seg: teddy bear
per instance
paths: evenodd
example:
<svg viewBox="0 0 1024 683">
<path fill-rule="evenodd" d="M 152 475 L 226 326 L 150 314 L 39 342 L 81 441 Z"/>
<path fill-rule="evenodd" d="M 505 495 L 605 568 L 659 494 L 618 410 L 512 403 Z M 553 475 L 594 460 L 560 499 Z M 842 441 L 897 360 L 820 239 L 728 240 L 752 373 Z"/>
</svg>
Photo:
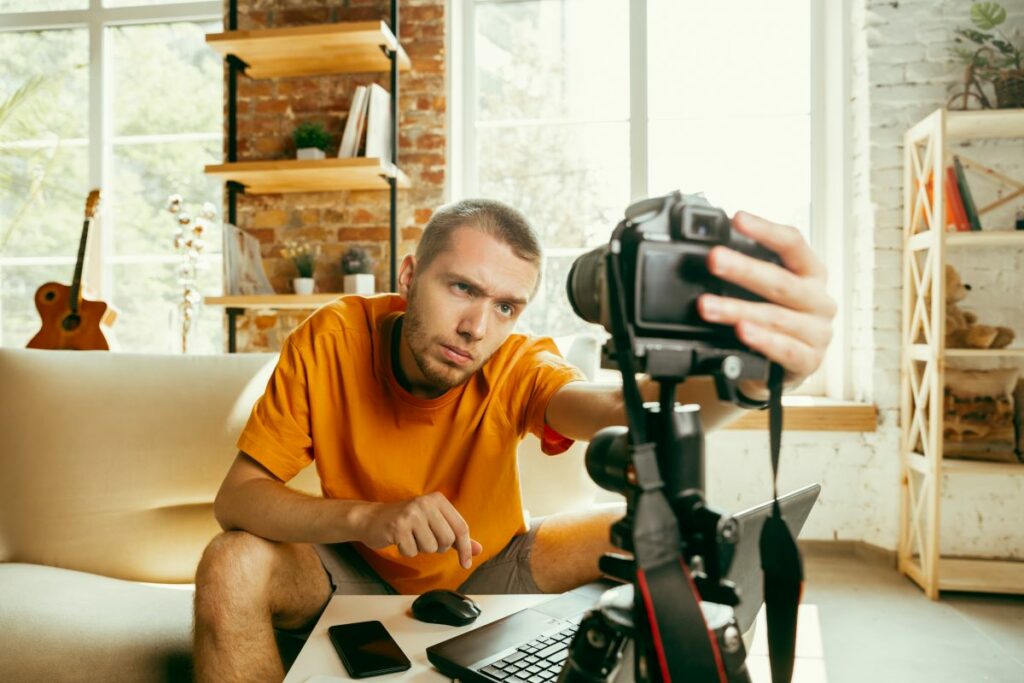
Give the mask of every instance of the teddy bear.
<svg viewBox="0 0 1024 683">
<path fill-rule="evenodd" d="M 946 348 L 1000 349 L 1008 346 L 1014 339 L 1014 332 L 1010 328 L 999 326 L 979 325 L 975 314 L 960 308 L 957 303 L 964 299 L 971 287 L 963 282 L 959 273 L 952 265 L 946 264 L 945 269 L 946 304 Z"/>
</svg>

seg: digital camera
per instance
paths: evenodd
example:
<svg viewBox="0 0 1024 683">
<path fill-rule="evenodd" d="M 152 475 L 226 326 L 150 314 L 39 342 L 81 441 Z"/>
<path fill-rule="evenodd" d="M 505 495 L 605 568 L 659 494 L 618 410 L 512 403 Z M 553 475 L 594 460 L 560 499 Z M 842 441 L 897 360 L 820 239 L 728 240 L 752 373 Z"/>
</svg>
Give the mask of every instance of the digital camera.
<svg viewBox="0 0 1024 683">
<path fill-rule="evenodd" d="M 732 228 L 731 221 L 723 210 L 713 206 L 701 195 L 677 193 L 643 200 L 631 205 L 613 232 L 610 242 L 580 256 L 573 264 L 567 280 L 568 298 L 575 312 L 586 321 L 602 325 L 612 333 L 608 267 L 613 258 L 620 274 L 622 303 L 641 371 L 651 348 L 678 348 L 680 342 L 705 349 L 725 352 L 748 351 L 730 326 L 707 323 L 697 311 L 697 299 L 704 293 L 753 301 L 763 301 L 762 297 L 710 274 L 707 265 L 708 254 L 714 246 L 721 245 L 760 260 L 782 264 L 777 254 Z"/>
</svg>

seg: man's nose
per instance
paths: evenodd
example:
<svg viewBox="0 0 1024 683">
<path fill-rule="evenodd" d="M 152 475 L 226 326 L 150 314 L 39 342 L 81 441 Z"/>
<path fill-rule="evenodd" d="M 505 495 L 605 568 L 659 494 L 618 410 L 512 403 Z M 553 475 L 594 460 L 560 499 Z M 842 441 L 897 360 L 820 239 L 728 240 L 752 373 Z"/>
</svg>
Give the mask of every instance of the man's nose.
<svg viewBox="0 0 1024 683">
<path fill-rule="evenodd" d="M 458 329 L 458 333 L 463 336 L 468 337 L 474 341 L 479 341 L 483 339 L 486 333 L 487 315 L 487 307 L 486 303 L 482 301 L 478 301 L 467 307 L 464 313 Z"/>
</svg>

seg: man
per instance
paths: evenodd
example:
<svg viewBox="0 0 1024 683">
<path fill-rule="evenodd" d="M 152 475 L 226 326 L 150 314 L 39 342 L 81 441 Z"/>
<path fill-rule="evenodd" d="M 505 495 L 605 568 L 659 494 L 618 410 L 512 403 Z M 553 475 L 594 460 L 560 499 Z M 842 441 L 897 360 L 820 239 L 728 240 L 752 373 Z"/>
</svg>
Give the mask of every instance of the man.
<svg viewBox="0 0 1024 683">
<path fill-rule="evenodd" d="M 609 549 L 608 528 L 623 511 L 562 514 L 524 524 L 514 456 L 519 439 L 529 431 L 541 438 L 544 451 L 552 455 L 612 424 L 626 424 L 620 389 L 588 383 L 576 369 L 559 358 L 551 341 L 511 334 L 516 321 L 538 288 L 541 251 L 535 234 L 520 213 L 495 201 L 469 200 L 439 208 L 427 226 L 415 255 L 403 259 L 398 295 L 344 298 L 319 310 L 289 335 L 274 373 L 237 443 L 240 451 L 217 496 L 214 513 L 225 532 L 211 542 L 196 573 L 195 652 L 198 680 L 279 680 L 283 674 L 273 630 L 302 632 L 311 628 L 333 593 L 419 593 L 438 587 L 472 592 L 561 592 L 598 577 L 597 558 Z M 830 338 L 835 305 L 824 292 L 825 269 L 796 231 L 740 212 L 734 226 L 779 254 L 789 270 L 717 246 L 708 259 L 712 273 L 764 296 L 771 304 L 704 296 L 698 305 L 705 320 L 735 326 L 741 341 L 787 368 L 787 384 L 794 386 L 818 367 Z M 739 409 L 719 402 L 709 379 L 695 377 L 680 386 L 678 400 L 700 403 L 708 428 L 730 417 Z M 284 482 L 315 461 L 325 497 L 310 497 L 286 488 Z M 740 389 L 751 398 L 763 395 L 765 388 L 747 384 Z"/>
</svg>

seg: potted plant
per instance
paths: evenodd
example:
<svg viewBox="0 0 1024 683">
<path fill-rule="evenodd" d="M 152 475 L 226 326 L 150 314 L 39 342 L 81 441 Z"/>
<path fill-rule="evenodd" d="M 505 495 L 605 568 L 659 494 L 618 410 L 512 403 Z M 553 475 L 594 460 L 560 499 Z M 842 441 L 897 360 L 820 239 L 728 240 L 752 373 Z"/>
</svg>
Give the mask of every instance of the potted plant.
<svg viewBox="0 0 1024 683">
<path fill-rule="evenodd" d="M 373 274 L 374 262 L 367 250 L 361 247 L 355 246 L 350 248 L 344 253 L 341 264 L 344 274 L 344 292 L 348 294 L 375 294 L 375 278 Z"/>
<path fill-rule="evenodd" d="M 296 294 L 305 295 L 314 293 L 314 283 L 315 257 L 320 253 L 320 246 L 315 246 L 304 240 L 286 242 L 282 252 L 284 256 L 291 259 L 299 275 L 292 280 L 294 290 Z"/>
<path fill-rule="evenodd" d="M 330 147 L 331 140 L 330 135 L 320 122 L 305 122 L 296 127 L 293 133 L 293 138 L 296 148 L 297 159 L 324 159 L 326 150 Z"/>
<path fill-rule="evenodd" d="M 970 18 L 975 28 L 957 29 L 955 41 L 957 45 L 951 50 L 965 65 L 965 76 L 962 91 L 955 93 L 950 101 L 951 105 L 959 97 L 961 109 L 968 109 L 969 98 L 975 98 L 982 108 L 991 108 L 992 104 L 984 88 L 985 84 L 991 84 L 995 94 L 995 107 L 1000 108 L 1024 107 L 1024 54 L 998 27 L 1006 21 L 1007 11 L 997 2 L 976 2 L 971 5 Z"/>
</svg>

